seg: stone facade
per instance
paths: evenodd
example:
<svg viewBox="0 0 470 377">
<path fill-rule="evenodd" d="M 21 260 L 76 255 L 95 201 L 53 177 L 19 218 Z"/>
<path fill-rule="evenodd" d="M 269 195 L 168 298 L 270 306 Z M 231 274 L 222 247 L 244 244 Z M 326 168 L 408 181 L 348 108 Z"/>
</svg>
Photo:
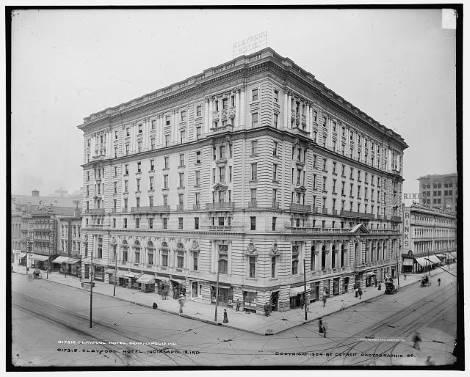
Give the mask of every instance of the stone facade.
<svg viewBox="0 0 470 377">
<path fill-rule="evenodd" d="M 419 191 L 421 200 L 420 203 L 429 207 L 449 211 L 457 211 L 458 187 L 458 177 L 456 173 L 453 174 L 435 175 L 429 175 L 418 178 L 419 182 Z"/>
<path fill-rule="evenodd" d="M 325 294 L 341 294 L 357 285 L 371 284 L 371 275 L 380 281 L 386 273 L 393 274 L 399 257 L 403 150 L 408 146 L 400 136 L 372 119 L 319 82 L 310 74 L 269 48 L 252 55 L 241 57 L 174 85 L 87 117 L 79 127 L 84 133 L 82 252 L 84 276 L 88 277 L 92 257 L 96 278 L 112 282 L 116 266 L 119 276 L 128 273 L 152 275 L 158 286 L 166 282 L 174 292 L 186 291 L 187 298 L 209 302 L 214 301 L 216 280 L 219 271 L 219 300 L 230 306 L 238 300 L 245 309 L 260 312 L 268 301 L 275 310 L 285 310 L 301 305 L 305 266 L 310 301 L 318 300 Z"/>
</svg>

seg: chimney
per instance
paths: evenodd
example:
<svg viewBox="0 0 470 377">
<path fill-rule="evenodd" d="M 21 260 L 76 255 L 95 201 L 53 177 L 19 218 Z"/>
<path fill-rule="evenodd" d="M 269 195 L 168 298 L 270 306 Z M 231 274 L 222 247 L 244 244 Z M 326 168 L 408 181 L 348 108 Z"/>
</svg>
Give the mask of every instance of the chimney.
<svg viewBox="0 0 470 377">
<path fill-rule="evenodd" d="M 79 217 L 79 206 L 78 208 L 80 201 L 78 200 L 74 200 L 73 203 L 77 206 L 74 209 L 74 217 Z"/>
<path fill-rule="evenodd" d="M 39 197 L 39 192 L 40 194 L 39 190 L 32 190 L 32 197 Z"/>
</svg>

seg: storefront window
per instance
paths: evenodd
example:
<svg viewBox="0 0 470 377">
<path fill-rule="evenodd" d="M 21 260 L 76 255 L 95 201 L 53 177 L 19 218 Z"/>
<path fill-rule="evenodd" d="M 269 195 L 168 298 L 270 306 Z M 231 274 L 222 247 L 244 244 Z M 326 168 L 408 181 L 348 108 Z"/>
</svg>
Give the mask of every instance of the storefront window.
<svg viewBox="0 0 470 377">
<path fill-rule="evenodd" d="M 245 311 L 246 310 L 256 310 L 256 305 L 257 293 L 255 292 L 250 292 L 244 291 L 243 294 L 243 298 L 244 302 L 243 302 Z"/>
</svg>

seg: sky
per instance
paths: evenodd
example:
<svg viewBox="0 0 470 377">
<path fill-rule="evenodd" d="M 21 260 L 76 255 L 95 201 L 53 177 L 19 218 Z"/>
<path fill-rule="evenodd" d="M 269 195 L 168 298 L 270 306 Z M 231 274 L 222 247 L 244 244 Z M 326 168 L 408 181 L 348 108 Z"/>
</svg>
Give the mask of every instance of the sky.
<svg viewBox="0 0 470 377">
<path fill-rule="evenodd" d="M 268 45 L 314 75 L 318 80 L 382 124 L 401 134 L 409 146 L 404 155 L 404 193 L 418 192 L 417 178 L 423 175 L 456 172 L 455 55 L 455 30 L 442 28 L 440 10 L 271 9 L 255 10 L 148 9 L 144 10 L 37 10 L 17 11 L 12 19 L 11 166 L 12 193 L 28 195 L 35 188 L 43 195 L 53 194 L 60 187 L 72 194 L 82 187 L 83 134 L 77 127 L 88 115 L 164 87 L 232 59 L 233 44 L 252 35 L 267 31 Z"/>
</svg>

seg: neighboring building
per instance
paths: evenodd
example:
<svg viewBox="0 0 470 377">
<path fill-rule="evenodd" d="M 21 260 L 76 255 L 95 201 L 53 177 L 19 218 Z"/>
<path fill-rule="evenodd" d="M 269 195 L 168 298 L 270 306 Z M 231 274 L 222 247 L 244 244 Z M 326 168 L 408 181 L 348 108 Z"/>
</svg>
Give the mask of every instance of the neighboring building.
<svg viewBox="0 0 470 377">
<path fill-rule="evenodd" d="M 457 227 L 455 214 L 417 204 L 414 204 L 408 207 L 404 207 L 403 240 L 403 249 L 402 260 L 403 272 L 413 272 L 420 271 L 425 268 L 443 262 L 456 259 L 456 227 Z"/>
<path fill-rule="evenodd" d="M 432 208 L 438 208 L 444 210 L 457 211 L 458 185 L 458 176 L 456 172 L 452 174 L 434 175 L 428 175 L 418 178 L 419 182 L 419 188 L 421 203 L 422 204 Z"/>
<path fill-rule="evenodd" d="M 238 299 L 246 310 L 262 311 L 265 304 L 271 302 L 273 310 L 285 310 L 301 306 L 304 262 L 311 301 L 320 299 L 324 294 L 337 295 L 351 290 L 354 285 L 368 285 L 388 274 L 394 275 L 399 257 L 403 151 L 407 146 L 402 137 L 374 120 L 328 88 L 290 60 L 268 48 L 251 55 L 240 57 L 166 88 L 89 116 L 79 127 L 84 133 L 84 186 L 82 232 L 84 243 L 82 254 L 84 276 L 88 279 L 92 257 L 96 279 L 113 282 L 117 257 L 118 284 L 138 288 L 154 285 L 158 292 L 169 290 L 173 297 L 185 292 L 188 298 L 210 303 L 215 301 L 217 275 L 219 271 L 219 303 L 230 305 Z"/>
<path fill-rule="evenodd" d="M 80 261 L 81 233 L 81 217 L 78 207 L 73 216 L 57 216 L 59 237 L 58 238 L 58 257 L 53 260 L 53 264 L 60 266 L 59 271 L 66 274 L 79 276 L 81 271 Z"/>
</svg>

